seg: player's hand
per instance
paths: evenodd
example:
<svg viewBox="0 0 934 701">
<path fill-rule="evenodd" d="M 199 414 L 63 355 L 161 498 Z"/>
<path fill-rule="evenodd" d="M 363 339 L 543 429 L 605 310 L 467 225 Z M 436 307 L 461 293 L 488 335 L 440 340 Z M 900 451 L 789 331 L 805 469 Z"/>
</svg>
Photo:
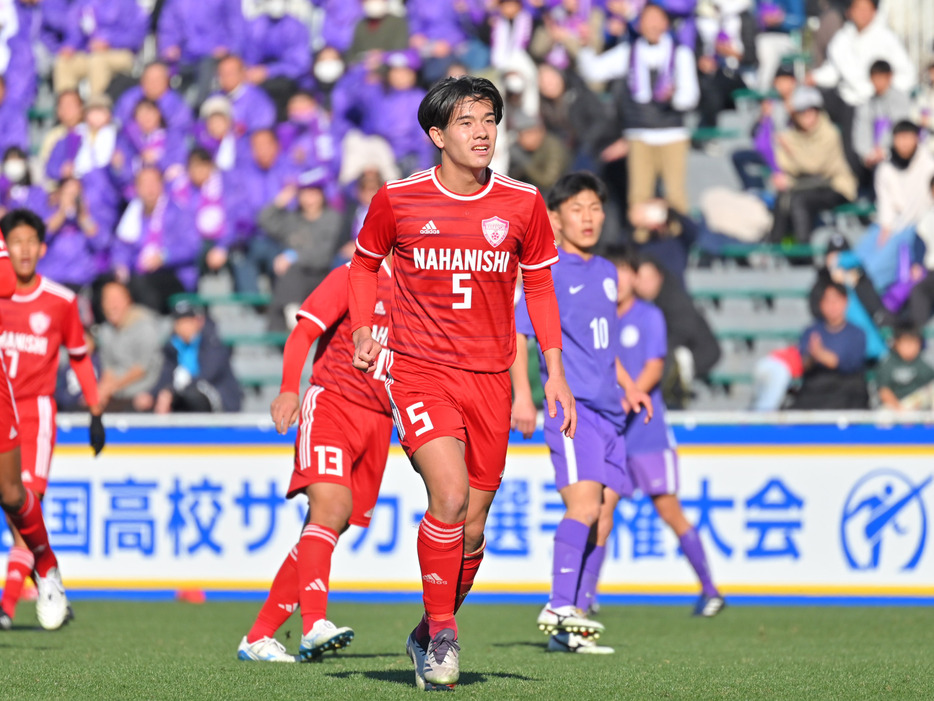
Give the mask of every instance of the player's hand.
<svg viewBox="0 0 934 701">
<path fill-rule="evenodd" d="M 640 413 L 644 407 L 646 413 L 644 423 L 648 424 L 654 415 L 654 407 L 651 399 L 649 395 L 633 386 L 630 390 L 626 391 L 623 401 L 623 407 L 626 412 Z"/>
<path fill-rule="evenodd" d="M 270 409 L 272 419 L 276 428 L 277 432 L 284 435 L 287 431 L 289 427 L 297 421 L 300 409 L 300 402 L 298 394 L 293 392 L 283 392 L 272 401 Z"/>
<path fill-rule="evenodd" d="M 381 345 L 371 336 L 369 328 L 362 327 L 353 334 L 355 349 L 353 359 L 353 366 L 358 369 L 367 373 L 373 372 L 375 368 L 377 360 L 382 349 Z"/>
<path fill-rule="evenodd" d="M 537 410 L 535 405 L 530 396 L 522 397 L 517 396 L 512 406 L 511 424 L 511 428 L 518 430 L 526 439 L 530 438 L 535 430 L 537 422 Z"/>
<path fill-rule="evenodd" d="M 102 416 L 99 414 L 92 414 L 89 429 L 90 439 L 89 443 L 93 450 L 95 456 L 99 455 L 105 446 L 106 440 L 106 432 L 102 422 Z"/>
<path fill-rule="evenodd" d="M 576 402 L 564 376 L 550 376 L 544 387 L 546 405 L 549 416 L 554 419 L 557 415 L 557 403 L 561 404 L 565 416 L 560 431 L 569 438 L 574 438 L 577 423 Z"/>
</svg>

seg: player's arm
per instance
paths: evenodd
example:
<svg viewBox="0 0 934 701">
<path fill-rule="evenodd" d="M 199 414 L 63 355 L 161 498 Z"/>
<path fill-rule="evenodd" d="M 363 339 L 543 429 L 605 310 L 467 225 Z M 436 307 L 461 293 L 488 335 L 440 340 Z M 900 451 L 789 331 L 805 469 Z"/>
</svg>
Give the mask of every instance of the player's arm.
<svg viewBox="0 0 934 701">
<path fill-rule="evenodd" d="M 17 279 L 4 242 L 0 237 L 0 298 L 6 299 L 12 297 L 16 289 Z"/>
<path fill-rule="evenodd" d="M 564 411 L 564 420 L 560 430 L 573 439 L 577 421 L 575 400 L 566 381 L 562 358 L 562 341 L 559 311 L 550 270 L 548 267 L 523 271 L 523 282 L 529 316 L 544 357 L 548 378 L 544 386 L 546 406 L 550 417 L 554 418 L 557 414 L 557 403 L 560 403 Z"/>
<path fill-rule="evenodd" d="M 348 308 L 347 284 L 348 266 L 341 266 L 330 273 L 305 301 L 297 314 L 297 324 L 288 337 L 283 352 L 283 366 L 280 393 L 271 403 L 270 412 L 277 431 L 282 435 L 297 421 L 300 410 L 299 392 L 302 372 L 309 352 L 314 342 L 345 315 Z"/>
<path fill-rule="evenodd" d="M 102 451 L 106 442 L 106 435 L 101 417 L 103 409 L 92 360 L 89 351 L 76 299 L 68 306 L 63 321 L 63 332 L 62 341 L 69 355 L 69 363 L 78 381 L 91 416 L 89 431 L 89 442 L 96 456 Z"/>
<path fill-rule="evenodd" d="M 372 200 L 363 226 L 356 242 L 356 248 L 349 270 L 348 284 L 349 306 L 355 350 L 352 362 L 355 367 L 365 372 L 373 372 L 382 347 L 372 338 L 371 331 L 373 314 L 377 297 L 379 269 L 383 259 L 389 254 L 395 241 L 395 219 L 385 185 L 377 193 Z"/>
<path fill-rule="evenodd" d="M 625 394 L 623 405 L 627 412 L 632 411 L 637 414 L 641 412 L 642 408 L 645 408 L 646 414 L 645 422 L 647 423 L 654 416 L 654 410 L 652 402 L 646 390 L 642 389 L 636 380 L 635 382 L 617 357 L 616 362 L 616 368 L 617 380 L 619 384 L 624 390 Z"/>
<path fill-rule="evenodd" d="M 524 438 L 530 438 L 535 429 L 537 421 L 537 409 L 533 401 L 531 385 L 529 379 L 528 346 L 528 338 L 525 334 L 517 332 L 516 347 L 516 357 L 510 371 L 514 396 L 512 410 L 511 427 L 521 432 Z"/>
</svg>

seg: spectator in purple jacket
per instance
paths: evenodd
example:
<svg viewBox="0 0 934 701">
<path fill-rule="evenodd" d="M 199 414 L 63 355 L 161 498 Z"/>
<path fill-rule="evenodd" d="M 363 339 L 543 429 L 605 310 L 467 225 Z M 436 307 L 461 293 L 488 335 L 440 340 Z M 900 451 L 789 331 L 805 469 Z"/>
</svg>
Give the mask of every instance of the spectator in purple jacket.
<svg viewBox="0 0 934 701">
<path fill-rule="evenodd" d="M 46 132 L 38 153 L 38 160 L 43 172 L 47 163 L 52 150 L 58 142 L 68 134 L 74 131 L 82 121 L 84 116 L 84 103 L 77 90 L 71 90 L 59 94 L 56 99 L 56 124 Z"/>
<path fill-rule="evenodd" d="M 87 79 L 91 94 L 105 93 L 115 73 L 129 73 L 132 68 L 135 52 L 141 48 L 148 24 L 147 14 L 134 0 L 74 0 L 68 9 L 68 22 L 64 42 L 58 53 L 54 68 L 53 82 L 56 92 L 77 87 L 81 80 Z"/>
<path fill-rule="evenodd" d="M 7 94 L 12 101 L 24 105 L 31 105 L 35 99 L 37 82 L 37 67 L 33 44 L 39 40 L 38 31 L 38 19 L 40 12 L 35 0 L 21 0 L 14 5 L 17 18 L 16 33 L 8 39 L 9 59 L 3 74 L 7 81 Z"/>
<path fill-rule="evenodd" d="M 218 60 L 229 53 L 240 53 L 243 48 L 245 25 L 241 0 L 166 0 L 159 18 L 157 37 L 158 52 L 161 59 L 178 69 L 183 81 L 183 86 L 196 85 L 195 104 L 201 104 L 210 94 Z"/>
<path fill-rule="evenodd" d="M 250 141 L 252 158 L 237 170 L 236 176 L 243 196 L 243 206 L 238 224 L 238 246 L 231 256 L 231 263 L 237 292 L 252 293 L 258 292 L 258 278 L 261 273 L 273 276 L 273 262 L 281 248 L 258 226 L 259 215 L 263 208 L 270 203 L 285 186 L 296 182 L 295 172 L 281 155 L 277 137 L 272 130 L 260 130 L 252 134 Z"/>
<path fill-rule="evenodd" d="M 118 130 L 112 119 L 111 104 L 110 98 L 104 94 L 90 97 L 85 104 L 83 121 L 74 128 L 65 132 L 52 149 L 46 165 L 45 175 L 48 180 L 58 181 L 68 177 L 82 177 L 93 170 L 110 168 L 116 143 Z"/>
<path fill-rule="evenodd" d="M 440 2 L 436 0 L 408 0 L 407 5 L 410 34 L 410 47 L 417 51 L 423 62 L 423 76 L 428 83 L 434 82 L 442 77 L 450 64 L 455 60 L 456 56 L 466 51 L 469 37 L 464 24 L 477 25 L 485 18 L 484 4 L 468 0 L 453 0 L 449 2 Z"/>
<path fill-rule="evenodd" d="M 276 106 L 279 121 L 284 120 L 288 98 L 299 87 L 309 87 L 311 60 L 310 37 L 307 25 L 287 12 L 285 0 L 264 0 L 263 13 L 248 23 L 242 57 L 247 66 L 246 79 L 255 85 L 260 86 L 271 96 Z"/>
<path fill-rule="evenodd" d="M 53 209 L 48 218 L 48 227 L 46 239 L 47 251 L 37 267 L 41 274 L 76 290 L 89 285 L 100 275 L 107 271 L 111 233 L 100 226 L 94 217 L 84 197 L 81 181 L 74 178 L 67 178 L 52 195 Z"/>
<path fill-rule="evenodd" d="M 197 262 L 200 245 L 190 214 L 181 208 L 166 192 L 162 175 L 158 168 L 146 165 L 137 173 L 135 185 L 136 197 L 130 201 L 117 227 L 112 249 L 112 267 L 119 280 L 128 281 L 133 298 L 142 304 L 162 314 L 168 313 L 168 298 L 177 293 L 194 290 L 197 285 Z"/>
<path fill-rule="evenodd" d="M 143 71 L 139 85 L 130 88 L 123 93 L 117 101 L 114 110 L 114 118 L 123 126 L 127 125 L 131 120 L 136 107 L 143 97 L 157 104 L 166 122 L 166 127 L 180 137 L 185 137 L 190 133 L 193 123 L 192 111 L 180 94 L 171 89 L 169 67 L 164 63 L 157 61 L 147 65 Z"/>
<path fill-rule="evenodd" d="M 248 135 L 257 130 L 271 128 L 276 122 L 276 108 L 269 96 L 261 89 L 247 80 L 246 68 L 242 59 L 234 54 L 219 60 L 217 71 L 218 85 L 222 94 L 230 100 L 236 138 Z"/>
<path fill-rule="evenodd" d="M 297 93 L 290 98 L 288 105 L 288 119 L 277 127 L 277 134 L 283 156 L 291 167 L 298 172 L 306 172 L 322 167 L 328 174 L 328 183 L 325 187 L 326 198 L 333 204 L 338 194 L 337 182 L 340 166 L 338 150 L 329 115 L 312 93 L 302 91 Z"/>
<path fill-rule="evenodd" d="M 407 49 L 409 42 L 409 29 L 406 19 L 390 13 L 388 3 L 382 0 L 372 1 L 364 3 L 364 16 L 359 19 L 353 31 L 353 40 L 346 54 L 349 63 L 355 63 L 374 52 L 380 53 Z"/>
<path fill-rule="evenodd" d="M 182 137 L 167 128 L 164 117 L 157 104 L 146 98 L 142 98 L 135 107 L 132 119 L 122 127 L 119 133 L 112 163 L 112 169 L 119 185 L 129 199 L 136 174 L 143 168 L 149 165 L 158 168 L 169 182 L 181 174 L 185 158 L 185 143 Z"/>
<path fill-rule="evenodd" d="M 52 57 L 57 56 L 64 43 L 68 30 L 69 10 L 72 0 L 32 0 L 32 2 L 38 2 L 41 18 L 39 30 L 39 37 L 44 50 Z"/>
<path fill-rule="evenodd" d="M 322 45 L 334 47 L 338 52 L 343 53 L 349 49 L 352 41 L 354 29 L 358 21 L 363 15 L 362 3 L 358 0 L 312 0 L 312 4 L 324 10 L 324 19 L 322 25 L 320 38 Z"/>
<path fill-rule="evenodd" d="M 27 153 L 18 147 L 14 146 L 7 149 L 3 155 L 2 168 L 0 175 L 0 213 L 4 213 L 8 210 L 19 208 L 26 208 L 38 214 L 41 218 L 46 219 L 49 213 L 49 198 L 44 188 L 32 184 Z"/>
<path fill-rule="evenodd" d="M 204 102 L 200 111 L 200 119 L 195 128 L 194 144 L 210 153 L 219 169 L 225 172 L 232 171 L 241 160 L 246 158 L 249 152 L 248 137 L 238 137 L 235 131 L 231 101 L 223 95 L 214 95 Z"/>
<path fill-rule="evenodd" d="M 9 148 L 15 146 L 20 148 L 24 151 L 28 149 L 28 133 L 27 106 L 16 103 L 7 98 L 6 80 L 0 75 L 0 126 L 0 152 L 4 152 Z"/>
<path fill-rule="evenodd" d="M 214 273 L 226 266 L 230 249 L 235 242 L 237 215 L 243 197 L 232 174 L 221 171 L 215 163 L 211 154 L 203 148 L 195 147 L 188 156 L 186 175 L 176 181 L 172 189 L 172 196 L 192 217 L 196 231 L 201 241 L 203 263 L 202 268 Z"/>
<path fill-rule="evenodd" d="M 366 133 L 383 137 L 389 143 L 404 176 L 434 166 L 435 149 L 416 121 L 405 116 L 416 114 L 426 92 L 416 85 L 419 62 L 417 54 L 411 50 L 389 53 L 383 61 L 387 67 L 384 81 L 378 84 L 366 100 L 363 107 L 364 118 L 363 129 Z"/>
</svg>

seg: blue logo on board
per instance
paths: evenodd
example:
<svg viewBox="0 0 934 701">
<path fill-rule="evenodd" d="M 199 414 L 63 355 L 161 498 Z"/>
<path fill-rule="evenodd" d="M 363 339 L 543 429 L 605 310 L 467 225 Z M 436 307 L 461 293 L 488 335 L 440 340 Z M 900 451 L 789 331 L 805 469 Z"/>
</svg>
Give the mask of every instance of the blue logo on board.
<svg viewBox="0 0 934 701">
<path fill-rule="evenodd" d="M 932 476 L 915 485 L 905 474 L 890 468 L 882 468 L 869 473 L 859 480 L 848 495 L 842 514 L 841 535 L 843 550 L 850 567 L 856 570 L 900 569 L 906 571 L 916 567 L 924 550 L 927 532 L 927 516 L 921 493 L 932 481 Z"/>
</svg>

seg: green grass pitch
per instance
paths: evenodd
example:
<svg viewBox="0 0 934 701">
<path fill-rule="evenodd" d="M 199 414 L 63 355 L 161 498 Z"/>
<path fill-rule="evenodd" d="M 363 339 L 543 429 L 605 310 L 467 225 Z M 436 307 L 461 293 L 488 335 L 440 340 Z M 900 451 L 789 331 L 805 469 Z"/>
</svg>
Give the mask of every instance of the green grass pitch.
<svg viewBox="0 0 934 701">
<path fill-rule="evenodd" d="M 467 604 L 459 617 L 462 677 L 454 697 L 474 699 L 521 699 L 575 701 L 619 699 L 934 699 L 934 664 L 931 652 L 934 608 L 788 608 L 732 607 L 713 620 L 692 619 L 685 607 L 606 607 L 601 616 L 608 629 L 601 642 L 616 647 L 616 655 L 603 657 L 545 653 L 546 637 L 535 628 L 538 607 Z M 36 629 L 32 603 L 22 603 L 14 631 L 0 632 L 3 677 L 0 699 L 82 699 L 406 699 L 424 695 L 414 687 L 412 670 L 403 650 L 404 640 L 420 613 L 412 605 L 333 605 L 329 613 L 334 622 L 354 627 L 358 637 L 346 651 L 313 664 L 280 665 L 237 662 L 236 647 L 253 620 L 259 603 L 150 603 L 76 602 L 77 621 L 54 634 Z M 295 615 L 278 636 L 293 653 L 297 650 L 301 622 Z"/>
</svg>

